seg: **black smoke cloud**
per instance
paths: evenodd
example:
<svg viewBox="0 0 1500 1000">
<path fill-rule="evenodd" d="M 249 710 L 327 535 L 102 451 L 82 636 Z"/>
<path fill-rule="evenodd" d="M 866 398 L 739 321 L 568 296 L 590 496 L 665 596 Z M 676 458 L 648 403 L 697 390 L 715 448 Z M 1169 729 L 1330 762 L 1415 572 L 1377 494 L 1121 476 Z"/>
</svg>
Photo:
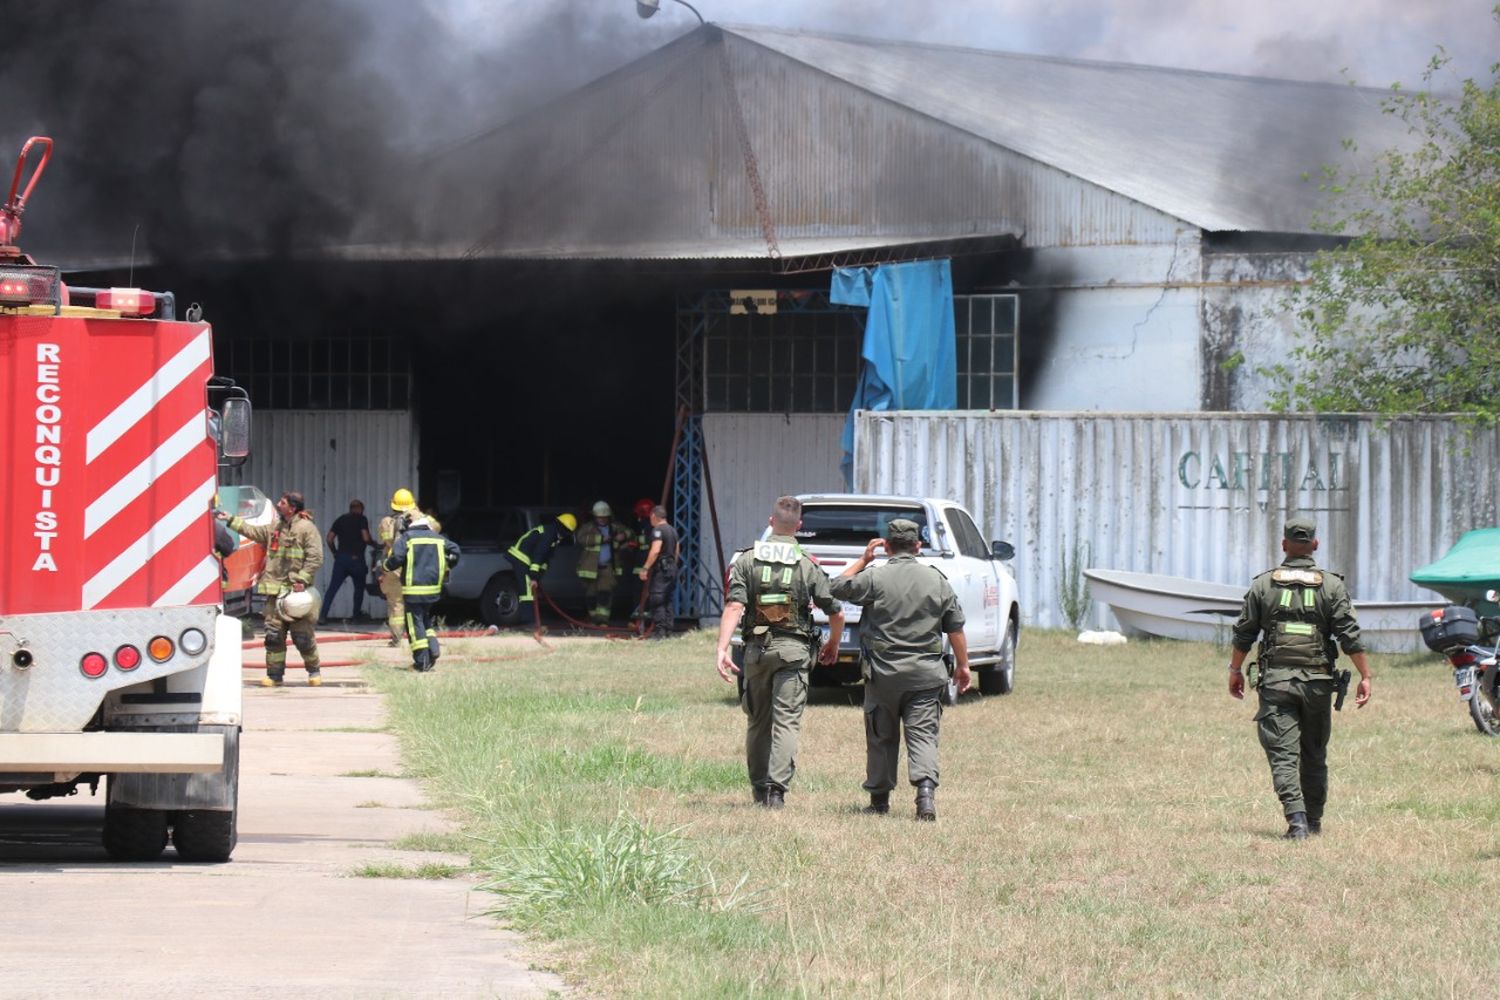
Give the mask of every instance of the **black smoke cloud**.
<svg viewBox="0 0 1500 1000">
<path fill-rule="evenodd" d="M 503 33 L 511 44 L 472 48 L 452 45 L 453 25 L 440 23 L 427 5 L 392 0 L 258 0 L 254 3 L 147 0 L 0 0 L 6 54 L 0 69 L 0 159 L 8 182 L 9 162 L 29 134 L 46 134 L 56 141 L 56 153 L 26 212 L 22 245 L 35 256 L 74 266 L 120 262 L 131 256 L 166 264 L 189 260 L 273 257 L 349 243 L 397 241 L 409 227 L 413 188 L 424 183 L 423 161 L 443 144 L 495 125 L 638 54 L 660 40 L 647 33 L 626 53 L 588 18 L 585 5 L 539 3 Z M 497 24 L 473 24 L 474 32 L 493 33 Z"/>
</svg>

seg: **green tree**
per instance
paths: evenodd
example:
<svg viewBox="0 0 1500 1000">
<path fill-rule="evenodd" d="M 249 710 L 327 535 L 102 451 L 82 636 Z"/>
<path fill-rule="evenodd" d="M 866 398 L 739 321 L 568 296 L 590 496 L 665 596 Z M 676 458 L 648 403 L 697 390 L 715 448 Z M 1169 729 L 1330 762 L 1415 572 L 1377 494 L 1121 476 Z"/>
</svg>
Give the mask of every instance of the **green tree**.
<svg viewBox="0 0 1500 1000">
<path fill-rule="evenodd" d="M 1293 293 L 1292 304 L 1304 336 L 1286 363 L 1264 369 L 1275 385 L 1273 409 L 1396 414 L 1418 412 L 1461 412 L 1486 425 L 1500 420 L 1500 63 L 1492 67 L 1488 85 L 1465 78 L 1458 94 L 1438 95 L 1430 88 L 1448 61 L 1440 50 L 1423 75 L 1424 89 L 1409 92 L 1394 86 L 1382 109 L 1406 123 L 1416 143 L 1408 148 L 1383 151 L 1360 173 L 1325 167 L 1319 183 L 1335 206 L 1317 228 L 1332 234 L 1360 234 L 1340 246 L 1314 255 L 1309 282 Z"/>
</svg>

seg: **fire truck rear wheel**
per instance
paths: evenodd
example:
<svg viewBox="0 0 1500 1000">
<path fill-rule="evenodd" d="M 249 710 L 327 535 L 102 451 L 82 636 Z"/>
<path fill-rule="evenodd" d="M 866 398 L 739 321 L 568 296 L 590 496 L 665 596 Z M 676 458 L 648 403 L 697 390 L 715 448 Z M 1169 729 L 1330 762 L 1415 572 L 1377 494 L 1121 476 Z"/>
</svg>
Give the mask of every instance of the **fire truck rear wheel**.
<svg viewBox="0 0 1500 1000">
<path fill-rule="evenodd" d="M 141 809 L 107 804 L 103 835 L 103 845 L 111 858 L 122 861 L 150 861 L 160 856 L 167 844 L 168 812 L 161 810 Z"/>
<path fill-rule="evenodd" d="M 180 858 L 195 862 L 224 862 L 229 860 L 237 841 L 236 811 L 189 810 L 177 813 L 173 825 L 172 841 Z"/>
</svg>

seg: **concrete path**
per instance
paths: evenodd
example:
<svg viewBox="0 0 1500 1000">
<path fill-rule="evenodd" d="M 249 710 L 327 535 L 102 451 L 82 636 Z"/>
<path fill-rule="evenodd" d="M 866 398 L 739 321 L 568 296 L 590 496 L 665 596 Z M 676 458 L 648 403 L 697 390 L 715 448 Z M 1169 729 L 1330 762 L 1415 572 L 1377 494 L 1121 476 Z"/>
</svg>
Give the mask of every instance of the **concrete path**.
<svg viewBox="0 0 1500 1000">
<path fill-rule="evenodd" d="M 385 733 L 382 701 L 363 684 L 356 668 L 336 668 L 321 689 L 306 688 L 301 670 L 289 670 L 285 689 L 246 688 L 238 848 L 228 865 L 179 864 L 170 846 L 160 863 L 127 865 L 110 862 L 99 845 L 103 795 L 33 803 L 17 795 L 0 796 L 0 894 L 6 919 L 0 938 L 0 997 L 220 997 L 410 998 L 540 997 L 565 990 L 557 976 L 532 970 L 522 941 L 482 914 L 491 899 L 469 879 L 429 880 L 349 877 L 362 864 L 389 862 L 411 868 L 427 860 L 463 864 L 463 857 L 392 850 L 388 843 L 406 834 L 454 829 L 439 813 L 426 809 L 417 783 L 396 777 L 351 777 L 349 772 L 400 772 L 396 738 Z M 245 671 L 251 685 L 259 671 Z"/>
</svg>

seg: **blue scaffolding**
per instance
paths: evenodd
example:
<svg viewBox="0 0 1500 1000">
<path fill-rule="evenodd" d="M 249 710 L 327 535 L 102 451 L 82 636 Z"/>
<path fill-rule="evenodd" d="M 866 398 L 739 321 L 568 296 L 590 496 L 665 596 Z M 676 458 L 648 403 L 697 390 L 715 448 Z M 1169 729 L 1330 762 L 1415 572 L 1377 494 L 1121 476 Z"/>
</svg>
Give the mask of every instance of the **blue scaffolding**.
<svg viewBox="0 0 1500 1000">
<path fill-rule="evenodd" d="M 678 617 L 702 618 L 722 613 L 724 588 L 718 553 L 704 550 L 703 530 L 706 526 L 707 487 L 711 485 L 711 472 L 708 468 L 702 418 L 706 408 L 705 342 L 737 308 L 744 309 L 746 304 L 735 302 L 728 291 L 682 293 L 677 297 L 676 328 L 676 399 L 680 429 L 674 454 L 671 482 L 672 521 L 678 532 L 681 545 L 681 561 L 673 608 Z M 861 330 L 864 310 L 831 304 L 825 289 L 802 289 L 777 292 L 776 321 L 800 321 L 837 314 Z M 846 399 L 836 412 L 848 408 Z M 852 377 L 847 391 L 852 394 Z"/>
</svg>

